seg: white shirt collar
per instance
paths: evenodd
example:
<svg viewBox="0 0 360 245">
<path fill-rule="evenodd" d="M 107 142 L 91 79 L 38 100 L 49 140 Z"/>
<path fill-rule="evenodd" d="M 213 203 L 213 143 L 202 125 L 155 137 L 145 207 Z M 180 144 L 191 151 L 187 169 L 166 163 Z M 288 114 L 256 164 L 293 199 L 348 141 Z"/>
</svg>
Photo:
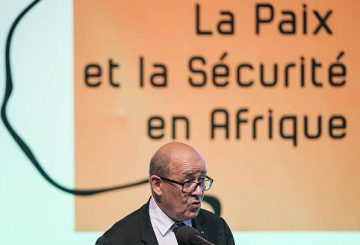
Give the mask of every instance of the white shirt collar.
<svg viewBox="0 0 360 245">
<path fill-rule="evenodd" d="M 171 228 L 175 222 L 164 213 L 157 204 L 153 196 L 150 199 L 149 208 L 149 212 L 151 220 L 152 220 L 157 228 L 160 232 L 163 237 L 168 231 L 171 231 L 170 227 Z M 183 221 L 184 225 L 191 226 L 191 220 L 190 220 Z"/>
</svg>

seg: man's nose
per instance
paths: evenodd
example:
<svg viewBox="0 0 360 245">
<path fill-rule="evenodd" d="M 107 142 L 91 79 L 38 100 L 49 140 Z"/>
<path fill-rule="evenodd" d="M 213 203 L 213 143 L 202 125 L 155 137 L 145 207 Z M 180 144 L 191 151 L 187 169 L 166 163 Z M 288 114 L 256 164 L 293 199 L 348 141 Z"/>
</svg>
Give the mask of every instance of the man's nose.
<svg viewBox="0 0 360 245">
<path fill-rule="evenodd" d="M 204 191 L 203 190 L 200 184 L 198 184 L 196 188 L 192 194 L 198 196 L 202 196 Z"/>
</svg>

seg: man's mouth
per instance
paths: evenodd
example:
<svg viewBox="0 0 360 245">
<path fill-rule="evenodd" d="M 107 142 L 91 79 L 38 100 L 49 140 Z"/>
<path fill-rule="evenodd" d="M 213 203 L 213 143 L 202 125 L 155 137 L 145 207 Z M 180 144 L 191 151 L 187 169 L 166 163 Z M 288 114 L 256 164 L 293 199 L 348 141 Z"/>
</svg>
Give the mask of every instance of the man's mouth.
<svg viewBox="0 0 360 245">
<path fill-rule="evenodd" d="M 193 201 L 190 205 L 190 207 L 197 208 L 201 207 L 200 206 L 200 202 L 198 201 L 194 202 Z"/>
</svg>

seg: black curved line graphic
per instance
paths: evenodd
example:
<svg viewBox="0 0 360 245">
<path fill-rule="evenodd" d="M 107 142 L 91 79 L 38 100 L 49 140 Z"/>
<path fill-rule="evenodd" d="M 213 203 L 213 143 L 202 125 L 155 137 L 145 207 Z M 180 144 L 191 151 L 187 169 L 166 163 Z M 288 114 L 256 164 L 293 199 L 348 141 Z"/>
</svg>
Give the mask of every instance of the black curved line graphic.
<svg viewBox="0 0 360 245">
<path fill-rule="evenodd" d="M 203 199 L 203 201 L 209 204 L 213 209 L 215 214 L 219 215 L 220 217 L 221 213 L 221 204 L 218 198 L 214 196 L 206 195 L 205 195 Z"/>
<path fill-rule="evenodd" d="M 40 0 L 36 0 L 27 6 L 17 17 L 13 23 L 8 34 L 6 42 L 6 52 L 5 56 L 6 74 L 6 83 L 5 94 L 1 109 L 1 117 L 4 124 L 10 134 L 18 145 L 41 175 L 45 179 L 52 185 L 57 188 L 65 192 L 76 195 L 83 196 L 87 196 L 106 192 L 116 190 L 132 187 L 148 183 L 148 178 L 142 180 L 127 184 L 126 184 L 104 188 L 94 189 L 71 189 L 64 186 L 60 184 L 48 175 L 34 155 L 29 147 L 13 128 L 9 122 L 6 111 L 8 102 L 13 90 L 13 86 L 11 70 L 10 61 L 10 52 L 11 42 L 15 29 L 21 20 L 36 4 L 40 2 Z"/>
<path fill-rule="evenodd" d="M 149 182 L 147 178 L 134 182 L 126 184 L 103 188 L 95 189 L 72 189 L 64 186 L 56 181 L 48 175 L 35 156 L 28 145 L 25 142 L 17 133 L 11 125 L 8 119 L 7 114 L 7 105 L 10 97 L 13 91 L 13 84 L 11 70 L 10 59 L 11 41 L 15 30 L 20 21 L 34 6 L 40 2 L 40 0 L 35 0 L 24 9 L 17 17 L 12 24 L 6 40 L 5 54 L 6 78 L 5 93 L 3 101 L 1 108 L 1 118 L 6 128 L 17 144 L 43 178 L 49 183 L 58 189 L 70 194 L 81 196 L 88 196 L 106 192 L 128 188 L 148 183 Z M 221 205 L 219 201 L 216 197 L 212 196 L 204 195 L 204 202 L 207 202 L 214 210 L 216 214 L 220 215 L 221 211 Z"/>
</svg>

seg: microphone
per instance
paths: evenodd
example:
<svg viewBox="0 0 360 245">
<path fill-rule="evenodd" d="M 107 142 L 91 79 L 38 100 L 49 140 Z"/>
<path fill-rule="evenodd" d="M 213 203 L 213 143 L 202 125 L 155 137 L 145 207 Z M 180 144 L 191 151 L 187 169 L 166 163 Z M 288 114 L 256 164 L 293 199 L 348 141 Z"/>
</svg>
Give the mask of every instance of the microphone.
<svg viewBox="0 0 360 245">
<path fill-rule="evenodd" d="M 175 235 L 179 245 L 215 245 L 202 237 L 201 237 L 199 232 L 195 229 L 191 227 L 187 226 L 182 226 L 175 229 L 174 230 Z"/>
</svg>

